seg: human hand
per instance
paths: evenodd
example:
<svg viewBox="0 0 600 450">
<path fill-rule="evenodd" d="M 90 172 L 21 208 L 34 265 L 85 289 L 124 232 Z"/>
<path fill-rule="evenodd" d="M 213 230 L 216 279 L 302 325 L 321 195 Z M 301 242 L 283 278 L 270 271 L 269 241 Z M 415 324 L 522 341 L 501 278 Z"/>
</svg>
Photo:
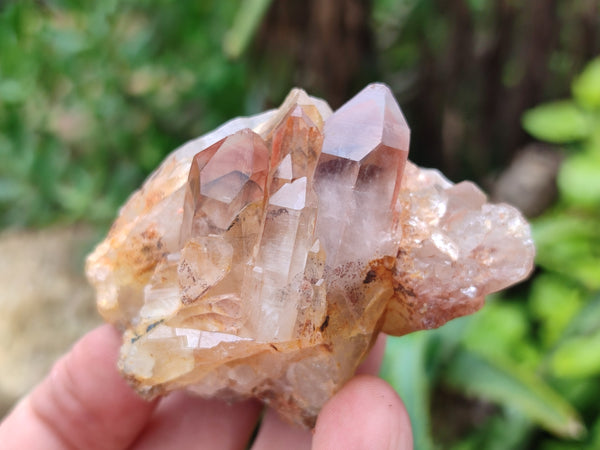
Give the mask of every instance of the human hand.
<svg viewBox="0 0 600 450">
<path fill-rule="evenodd" d="M 243 449 L 247 447 L 263 407 L 256 401 L 247 401 L 230 405 L 218 400 L 207 400 L 177 392 L 153 402 L 145 402 L 129 387 L 116 370 L 116 357 L 121 342 L 117 331 L 109 325 L 104 325 L 84 336 L 67 355 L 57 362 L 49 376 L 21 401 L 0 425 L 0 444 L 9 450 L 32 449 L 161 449 L 170 448 Z M 409 418 L 400 399 L 389 385 L 376 376 L 383 355 L 384 341 L 382 336 L 359 370 L 359 374 L 343 387 L 322 409 L 313 432 L 296 428 L 281 421 L 273 410 L 267 409 L 252 448 L 253 450 L 282 449 L 326 449 L 412 449 L 412 438 Z"/>
</svg>

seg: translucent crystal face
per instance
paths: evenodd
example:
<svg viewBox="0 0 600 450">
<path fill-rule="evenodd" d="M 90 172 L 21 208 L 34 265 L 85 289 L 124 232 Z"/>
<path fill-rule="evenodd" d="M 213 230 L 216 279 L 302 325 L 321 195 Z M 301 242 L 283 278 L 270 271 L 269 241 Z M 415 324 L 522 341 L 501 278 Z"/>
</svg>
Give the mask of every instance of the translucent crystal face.
<svg viewBox="0 0 600 450">
<path fill-rule="evenodd" d="M 523 279 L 531 270 L 534 250 L 526 222 L 515 209 L 505 205 L 488 205 L 484 194 L 470 182 L 453 185 L 436 171 L 420 169 L 407 161 L 410 131 L 399 107 L 387 86 L 377 84 L 368 86 L 333 114 L 326 103 L 294 88 L 279 110 L 236 120 L 174 151 L 125 205 L 107 237 L 88 258 L 87 275 L 97 290 L 99 311 L 109 321 L 124 329 L 119 368 L 140 394 L 150 398 L 182 387 L 203 396 L 233 400 L 257 396 L 289 420 L 310 427 L 323 404 L 351 377 L 380 330 L 397 335 L 438 326 L 455 317 L 478 310 L 486 294 Z"/>
<path fill-rule="evenodd" d="M 377 84 L 369 86 L 339 109 L 325 124 L 325 137 L 315 179 L 315 186 L 319 199 L 319 212 L 317 224 L 317 234 L 322 240 L 329 265 L 339 266 L 352 261 L 368 261 L 377 257 L 395 255 L 398 245 L 395 234 L 396 204 L 404 166 L 408 154 L 410 131 L 399 107 L 388 88 Z"/>
</svg>

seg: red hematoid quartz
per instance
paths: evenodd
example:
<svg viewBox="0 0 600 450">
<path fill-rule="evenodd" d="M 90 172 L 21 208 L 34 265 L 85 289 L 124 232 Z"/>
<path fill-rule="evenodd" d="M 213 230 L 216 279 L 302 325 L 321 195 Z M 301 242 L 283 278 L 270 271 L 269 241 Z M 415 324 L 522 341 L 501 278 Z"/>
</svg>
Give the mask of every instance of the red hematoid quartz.
<svg viewBox="0 0 600 450">
<path fill-rule="evenodd" d="M 288 420 L 311 427 L 322 405 L 351 377 L 380 331 L 396 335 L 439 326 L 452 318 L 474 312 L 482 306 L 485 295 L 523 279 L 532 269 L 534 250 L 528 226 L 517 210 L 507 205 L 489 205 L 484 194 L 470 181 L 453 185 L 435 170 L 420 169 L 407 160 L 410 130 L 390 90 L 383 84 L 371 84 L 333 114 L 326 103 L 294 88 L 279 110 L 234 120 L 174 151 L 125 205 L 107 237 L 88 258 L 87 275 L 97 290 L 98 308 L 105 319 L 124 330 L 119 369 L 141 395 L 150 398 L 182 387 L 203 396 L 235 400 L 255 396 L 279 411 Z"/>
</svg>

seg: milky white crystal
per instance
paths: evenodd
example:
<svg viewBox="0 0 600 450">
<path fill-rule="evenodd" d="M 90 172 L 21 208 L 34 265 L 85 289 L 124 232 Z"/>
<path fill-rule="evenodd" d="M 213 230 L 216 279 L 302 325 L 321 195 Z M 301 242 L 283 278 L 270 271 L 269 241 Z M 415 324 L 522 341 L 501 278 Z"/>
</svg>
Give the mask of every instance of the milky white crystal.
<svg viewBox="0 0 600 450">
<path fill-rule="evenodd" d="M 311 427 L 322 405 L 351 377 L 380 331 L 397 335 L 439 326 L 455 317 L 473 312 L 482 306 L 485 295 L 525 278 L 532 268 L 534 251 L 528 225 L 517 210 L 508 205 L 488 205 L 485 195 L 470 181 L 454 185 L 435 170 L 420 169 L 407 160 L 410 130 L 390 90 L 383 84 L 371 84 L 333 114 L 326 103 L 294 88 L 280 109 L 230 121 L 216 130 L 175 150 L 123 207 L 107 237 L 87 259 L 87 275 L 97 291 L 98 309 L 105 319 L 124 330 L 119 369 L 139 393 L 149 398 L 183 387 L 202 396 L 236 400 L 255 396 L 279 411 L 288 420 Z"/>
</svg>

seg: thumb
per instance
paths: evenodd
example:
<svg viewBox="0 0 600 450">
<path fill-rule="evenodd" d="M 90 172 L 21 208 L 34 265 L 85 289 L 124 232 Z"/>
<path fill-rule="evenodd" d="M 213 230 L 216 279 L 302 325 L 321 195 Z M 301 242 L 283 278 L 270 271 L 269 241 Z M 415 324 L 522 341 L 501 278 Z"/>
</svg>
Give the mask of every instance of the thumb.
<svg viewBox="0 0 600 450">
<path fill-rule="evenodd" d="M 409 450 L 413 448 L 411 426 L 409 417 L 401 400 L 392 388 L 382 380 L 371 375 L 358 375 L 350 381 L 331 399 L 326 403 L 317 419 L 313 441 L 313 449 L 332 449 L 337 448 L 350 449 L 386 449 Z"/>
<path fill-rule="evenodd" d="M 13 411 L 0 425 L 0 441 L 10 449 L 46 448 L 51 449 L 76 448 L 96 449 L 107 448 L 114 449 L 125 448 L 133 442 L 151 415 L 155 405 L 139 398 L 119 375 L 116 368 L 116 359 L 120 342 L 119 334 L 108 324 L 91 331 L 79 341 L 70 352 L 57 362 L 49 375 L 27 396 L 17 405 Z"/>
</svg>

